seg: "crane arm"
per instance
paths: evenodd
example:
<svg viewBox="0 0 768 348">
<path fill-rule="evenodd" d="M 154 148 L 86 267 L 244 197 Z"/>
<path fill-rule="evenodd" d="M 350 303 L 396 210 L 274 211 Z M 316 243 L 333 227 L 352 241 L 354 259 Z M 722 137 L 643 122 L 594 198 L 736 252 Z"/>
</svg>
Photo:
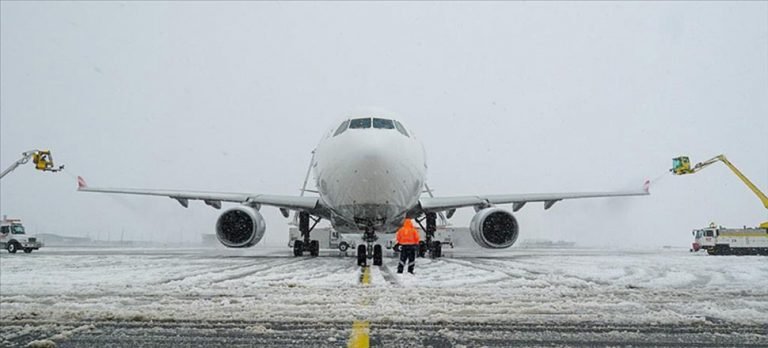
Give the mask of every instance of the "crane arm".
<svg viewBox="0 0 768 348">
<path fill-rule="evenodd" d="M 14 170 L 21 165 L 26 164 L 29 160 L 34 154 L 36 150 L 30 150 L 32 151 L 27 151 L 22 153 L 22 157 L 18 160 L 15 162 L 1 173 L 0 174 L 0 178 L 4 177 L 5 176 Z"/>
<path fill-rule="evenodd" d="M 712 158 L 708 160 L 697 164 L 693 167 L 692 171 L 693 173 L 697 172 L 710 165 L 719 161 L 723 162 L 754 194 L 758 196 L 765 208 L 768 209 L 768 197 L 762 192 L 742 173 L 722 154 Z"/>
<path fill-rule="evenodd" d="M 30 150 L 22 153 L 22 157 L 0 173 L 0 178 L 5 176 L 20 166 L 27 163 L 32 158 L 37 170 L 56 172 L 61 170 L 65 167 L 63 165 L 58 168 L 54 168 L 50 151 L 34 150 Z"/>
<path fill-rule="evenodd" d="M 738 177 L 752 190 L 754 194 L 758 196 L 765 208 L 768 209 L 768 197 L 762 192 L 742 173 L 722 154 L 719 159 L 730 168 L 734 173 Z"/>
</svg>

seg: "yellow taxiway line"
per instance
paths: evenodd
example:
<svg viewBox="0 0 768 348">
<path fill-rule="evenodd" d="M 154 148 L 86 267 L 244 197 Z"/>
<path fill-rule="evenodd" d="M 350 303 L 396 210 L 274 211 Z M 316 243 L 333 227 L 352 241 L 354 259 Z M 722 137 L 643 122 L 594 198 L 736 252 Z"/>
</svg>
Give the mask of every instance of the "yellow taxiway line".
<svg viewBox="0 0 768 348">
<path fill-rule="evenodd" d="M 370 346 L 369 331 L 370 333 L 369 325 L 369 321 L 354 321 L 353 326 L 352 335 L 351 335 L 347 345 L 348 348 L 367 348 Z"/>
<path fill-rule="evenodd" d="M 347 345 L 348 348 L 368 348 L 370 345 L 370 339 L 369 335 L 370 331 L 370 321 L 360 320 L 353 321 L 352 332 Z M 360 278 L 360 283 L 366 286 L 370 284 L 370 267 L 364 266 Z M 366 300 L 364 304 L 368 304 Z"/>
</svg>

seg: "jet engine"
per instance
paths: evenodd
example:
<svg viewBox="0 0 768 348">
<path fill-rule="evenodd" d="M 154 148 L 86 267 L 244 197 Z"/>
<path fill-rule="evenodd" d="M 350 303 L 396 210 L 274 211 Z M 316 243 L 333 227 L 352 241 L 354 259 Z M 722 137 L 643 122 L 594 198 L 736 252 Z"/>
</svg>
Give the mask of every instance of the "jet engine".
<svg viewBox="0 0 768 348">
<path fill-rule="evenodd" d="M 224 245 L 231 248 L 239 248 L 250 247 L 258 243 L 262 238 L 265 232 L 266 224 L 261 214 L 255 209 L 245 206 L 240 206 L 228 210 L 221 214 L 216 223 L 216 235 L 218 240 Z"/>
<path fill-rule="evenodd" d="M 470 231 L 473 238 L 477 244 L 485 248 L 499 249 L 511 247 L 516 241 L 519 233 L 519 226 L 514 216 L 509 211 L 494 207 L 479 210 L 472 219 L 470 225 Z"/>
</svg>

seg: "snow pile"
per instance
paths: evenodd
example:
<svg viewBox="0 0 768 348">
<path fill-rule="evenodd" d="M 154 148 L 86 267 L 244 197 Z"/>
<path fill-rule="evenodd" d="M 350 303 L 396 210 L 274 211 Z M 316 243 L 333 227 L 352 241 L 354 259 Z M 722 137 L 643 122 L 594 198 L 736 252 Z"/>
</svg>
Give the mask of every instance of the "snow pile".
<svg viewBox="0 0 768 348">
<path fill-rule="evenodd" d="M 66 250 L 47 249 L 28 255 L 0 254 L 2 269 L 0 276 L 0 320 L 45 318 L 52 320 L 128 320 L 135 321 L 180 320 L 350 321 L 361 319 L 383 322 L 431 321 L 548 323 L 571 322 L 669 324 L 722 321 L 750 324 L 768 324 L 768 265 L 765 257 L 710 257 L 681 250 L 619 251 L 579 250 L 512 250 L 479 254 L 475 251 L 454 251 L 450 257 L 435 260 L 417 259 L 416 275 L 394 273 L 398 260 L 386 257 L 384 268 L 372 267 L 370 287 L 358 284 L 360 272 L 353 257 L 292 258 L 286 249 L 254 249 L 247 252 L 223 250 L 125 250 L 94 253 Z"/>
</svg>

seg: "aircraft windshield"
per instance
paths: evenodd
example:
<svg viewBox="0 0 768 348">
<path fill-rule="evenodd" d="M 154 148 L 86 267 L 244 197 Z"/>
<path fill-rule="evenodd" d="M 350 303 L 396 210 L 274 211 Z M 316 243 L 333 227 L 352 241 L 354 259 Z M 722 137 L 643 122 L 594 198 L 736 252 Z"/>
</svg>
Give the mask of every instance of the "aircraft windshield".
<svg viewBox="0 0 768 348">
<path fill-rule="evenodd" d="M 346 130 L 350 123 L 350 122 L 351 121 L 347 120 L 343 122 L 342 123 L 335 132 L 333 136 L 336 136 L 342 133 Z"/>
<path fill-rule="evenodd" d="M 25 233 L 24 228 L 22 225 L 13 225 L 11 228 L 12 234 L 23 234 Z"/>
<path fill-rule="evenodd" d="M 405 129 L 403 125 L 398 121 L 394 121 L 396 129 L 402 134 L 407 137 L 409 137 L 408 133 Z"/>
<path fill-rule="evenodd" d="M 371 119 L 369 118 L 359 118 L 357 119 L 352 119 L 349 124 L 349 128 L 352 129 L 358 129 L 371 128 Z"/>
<path fill-rule="evenodd" d="M 395 127 L 393 121 L 388 119 L 373 118 L 373 127 L 379 129 L 394 129 Z"/>
<path fill-rule="evenodd" d="M 377 118 L 359 118 L 346 121 L 338 128 L 334 135 L 335 136 L 342 133 L 347 129 L 366 129 L 370 128 L 381 129 L 395 129 L 404 136 L 409 137 L 409 135 L 404 126 L 396 120 Z"/>
</svg>

